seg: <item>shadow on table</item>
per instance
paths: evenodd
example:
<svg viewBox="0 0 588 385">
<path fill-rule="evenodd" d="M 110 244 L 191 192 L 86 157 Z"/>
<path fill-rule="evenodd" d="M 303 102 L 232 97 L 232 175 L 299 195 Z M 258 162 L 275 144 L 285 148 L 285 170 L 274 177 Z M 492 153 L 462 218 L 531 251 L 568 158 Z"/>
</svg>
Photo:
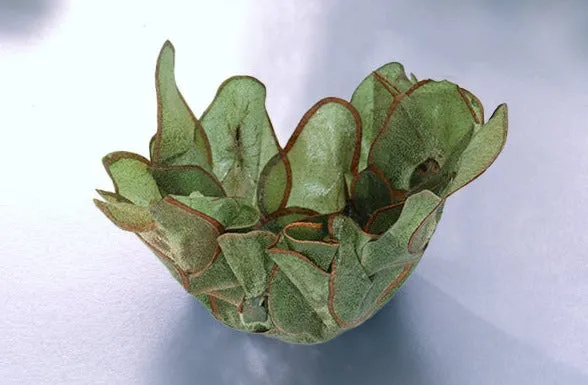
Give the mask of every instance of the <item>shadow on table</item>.
<svg viewBox="0 0 588 385">
<path fill-rule="evenodd" d="M 0 0 L 0 41 L 6 39 L 14 39 L 18 40 L 27 38 L 34 34 L 41 33 L 45 27 L 60 11 L 63 7 L 63 0 L 28 0 L 6 1 Z"/>
<path fill-rule="evenodd" d="M 358 328 L 348 332 L 325 344 L 309 346 L 291 345 L 259 336 L 252 336 L 221 326 L 199 305 L 191 299 L 186 306 L 186 313 L 175 327 L 166 349 L 156 356 L 149 370 L 154 384 L 346 384 L 519 384 L 587 384 L 588 378 L 572 368 L 556 362 L 529 346 L 504 333 L 476 316 L 418 276 L 413 276 L 397 296 L 373 318 Z"/>
</svg>

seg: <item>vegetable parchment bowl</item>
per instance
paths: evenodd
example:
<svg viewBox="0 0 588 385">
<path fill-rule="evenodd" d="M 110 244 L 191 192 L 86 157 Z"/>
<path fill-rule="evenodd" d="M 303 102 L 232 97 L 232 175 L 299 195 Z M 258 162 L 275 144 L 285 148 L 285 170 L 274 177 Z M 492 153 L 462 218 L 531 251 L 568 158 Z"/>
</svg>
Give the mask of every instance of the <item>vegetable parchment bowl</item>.
<svg viewBox="0 0 588 385">
<path fill-rule="evenodd" d="M 418 80 L 413 75 L 407 77 L 401 64 L 389 63 L 369 74 L 355 90 L 350 102 L 332 97 L 320 100 L 305 114 L 284 149 L 280 147 L 265 108 L 265 87 L 255 78 L 244 76 L 231 77 L 221 85 L 213 101 L 199 120 L 194 116 L 177 88 L 174 76 L 174 47 L 167 41 L 158 58 L 156 73 L 158 109 L 158 129 L 150 144 L 150 160 L 129 152 L 113 152 L 102 160 L 114 184 L 115 192 L 98 191 L 105 201 L 95 200 L 97 207 L 121 229 L 135 233 L 159 258 L 176 280 L 227 326 L 296 343 L 316 343 L 326 341 L 367 320 L 393 296 L 417 265 L 440 219 L 444 202 L 450 195 L 480 175 L 492 164 L 504 146 L 507 130 L 507 107 L 502 103 L 485 123 L 482 104 L 473 94 L 448 81 Z"/>
</svg>

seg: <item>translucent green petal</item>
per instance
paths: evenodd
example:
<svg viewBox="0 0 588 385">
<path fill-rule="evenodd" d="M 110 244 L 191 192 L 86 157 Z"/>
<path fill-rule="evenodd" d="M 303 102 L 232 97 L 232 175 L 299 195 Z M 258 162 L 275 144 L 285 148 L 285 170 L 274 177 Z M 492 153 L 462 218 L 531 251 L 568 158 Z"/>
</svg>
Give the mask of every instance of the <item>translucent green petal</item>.
<svg viewBox="0 0 588 385">
<path fill-rule="evenodd" d="M 375 166 L 371 165 L 370 167 L 364 170 L 354 179 L 352 184 L 351 201 L 353 208 L 354 218 L 362 227 L 365 226 L 371 215 L 377 210 L 383 207 L 391 205 L 394 200 L 393 192 L 387 180 Z"/>
<path fill-rule="evenodd" d="M 210 172 L 212 165 L 211 152 L 207 137 L 201 125 L 192 112 L 177 87 L 174 74 L 175 58 L 175 51 L 173 46 L 169 41 L 164 44 L 158 59 L 156 71 L 156 84 L 158 108 L 158 129 L 153 143 L 152 160 L 156 165 L 183 165 L 188 164 L 197 165 Z"/>
<path fill-rule="evenodd" d="M 437 223 L 435 213 L 442 200 L 430 191 L 425 190 L 408 198 L 396 223 L 378 239 L 367 243 L 362 251 L 361 262 L 365 270 L 370 276 L 380 270 L 388 267 L 401 265 L 416 261 L 421 257 L 420 252 L 432 234 Z M 410 244 L 415 233 L 419 234 L 419 243 Z"/>
<path fill-rule="evenodd" d="M 363 80 L 354 92 L 351 99 L 351 103 L 356 109 L 361 117 L 363 125 L 361 148 L 361 154 L 359 162 L 359 170 L 364 170 L 367 166 L 367 158 L 372 144 L 375 137 L 382 126 L 389 109 L 392 104 L 395 97 L 409 89 L 413 84 L 406 76 L 404 68 L 400 63 L 388 63 L 374 71 Z"/>
<path fill-rule="evenodd" d="M 382 207 L 374 212 L 369 218 L 364 227 L 364 231 L 374 234 L 380 234 L 386 231 L 395 223 L 396 223 L 400 216 L 404 206 L 404 202 L 402 202 Z"/>
<path fill-rule="evenodd" d="M 445 166 L 456 151 L 463 151 L 467 142 L 463 139 L 471 137 L 475 129 L 474 117 L 465 102 L 459 89 L 455 84 L 448 82 L 421 81 L 395 101 L 389 112 L 389 116 L 374 141 L 369 156 L 368 163 L 376 165 L 386 177 L 394 189 L 403 190 L 412 190 L 425 183 L 430 178 L 434 178 L 444 173 L 448 174 L 455 170 L 446 170 Z"/>
<path fill-rule="evenodd" d="M 272 272 L 270 279 L 269 294 L 269 313 L 277 329 L 287 334 L 296 335 L 297 340 L 304 340 L 308 342 L 316 342 L 324 340 L 324 326 L 323 322 L 298 289 L 285 273 L 276 267 Z"/>
<path fill-rule="evenodd" d="M 266 164 L 279 150 L 279 146 L 265 108 L 265 87 L 256 79 L 245 76 L 237 76 L 229 79 L 221 85 L 212 103 L 204 113 L 201 119 L 202 125 L 208 136 L 210 141 L 214 166 L 213 171 L 220 181 L 228 195 L 256 199 L 257 183 L 261 172 Z"/>
<path fill-rule="evenodd" d="M 291 170 L 286 156 L 281 151 L 271 159 L 263 169 L 259 179 L 257 195 L 257 200 L 260 211 L 264 215 L 270 214 L 286 207 L 288 195 L 291 187 Z"/>
<path fill-rule="evenodd" d="M 249 204 L 247 199 L 243 198 L 228 198 L 226 197 L 220 198 L 205 196 L 199 193 L 193 193 L 189 197 L 172 195 L 175 199 L 193 209 L 203 213 L 221 223 L 226 230 L 251 228 L 259 222 L 260 215 L 257 208 Z"/>
<path fill-rule="evenodd" d="M 285 226 L 293 222 L 299 221 L 311 216 L 314 216 L 318 214 L 317 212 L 312 210 L 296 207 L 291 207 L 284 209 L 280 210 L 264 218 L 262 222 L 262 228 L 269 231 L 276 233 L 280 232 Z"/>
<path fill-rule="evenodd" d="M 150 207 L 151 213 L 158 225 L 158 232 L 152 235 L 152 242 L 159 244 L 182 270 L 194 273 L 198 273 L 210 266 L 217 254 L 217 238 L 223 231 L 222 225 L 214 219 L 175 200 L 171 196 L 167 197 Z"/>
<path fill-rule="evenodd" d="M 120 151 L 111 153 L 105 156 L 102 161 L 104 166 L 111 178 L 114 184 L 116 193 L 138 205 L 146 206 L 161 200 L 161 195 L 158 186 L 149 171 L 149 161 L 139 155 L 133 153 Z"/>
<path fill-rule="evenodd" d="M 327 242 L 325 241 L 328 236 L 328 232 L 324 230 L 322 225 L 318 223 L 293 222 L 283 229 L 284 238 L 290 249 L 303 255 L 325 272 L 329 271 L 333 259 L 337 251 L 339 244 L 331 241 Z"/>
<path fill-rule="evenodd" d="M 333 237 L 340 242 L 339 249 L 332 265 L 329 299 L 330 312 L 340 327 L 346 328 L 355 326 L 361 322 L 361 311 L 363 300 L 372 286 L 372 282 L 364 270 L 360 262 L 361 251 L 368 242 L 374 238 L 370 235 L 363 233 L 359 227 L 349 218 L 342 216 L 337 216 L 332 219 L 331 229 Z"/>
<path fill-rule="evenodd" d="M 263 231 L 254 231 L 242 234 L 236 233 L 228 233 L 224 234 L 217 239 L 228 264 L 245 291 L 247 298 L 252 298 L 264 295 L 268 285 L 268 277 L 269 271 L 266 270 L 266 251 L 270 246 L 276 242 L 276 236 L 271 233 Z"/>
<path fill-rule="evenodd" d="M 237 287 L 242 290 L 242 287 L 232 271 L 225 258 L 223 253 L 217 254 L 217 256 L 211 266 L 199 274 L 191 274 L 188 276 L 190 284 L 189 285 L 189 292 L 195 295 L 203 293 L 207 293 L 225 290 Z"/>
<path fill-rule="evenodd" d="M 361 124 L 360 119 L 353 107 L 343 100 L 336 98 L 326 98 L 317 103 L 305 114 L 287 145 L 285 149 L 291 168 L 291 187 L 287 206 L 301 207 L 313 210 L 323 214 L 340 211 L 345 206 L 347 193 L 346 176 L 352 176 L 356 174 L 359 155 L 361 134 Z"/>
<path fill-rule="evenodd" d="M 303 255 L 290 250 L 270 249 L 268 254 L 298 290 L 300 294 L 326 326 L 335 329 L 336 324 L 329 311 L 328 303 L 329 291 L 329 279 L 330 275 L 324 271 Z"/>
</svg>

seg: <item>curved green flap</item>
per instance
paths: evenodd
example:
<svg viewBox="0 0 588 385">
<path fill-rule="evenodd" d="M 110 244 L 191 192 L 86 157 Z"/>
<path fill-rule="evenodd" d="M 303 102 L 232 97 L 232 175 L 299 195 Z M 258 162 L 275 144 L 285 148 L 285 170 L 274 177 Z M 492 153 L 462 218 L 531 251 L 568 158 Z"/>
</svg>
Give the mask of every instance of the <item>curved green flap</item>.
<svg viewBox="0 0 588 385">
<path fill-rule="evenodd" d="M 244 198 L 214 197 L 204 196 L 199 193 L 193 193 L 189 196 L 183 196 L 173 195 L 173 198 L 191 208 L 205 214 L 219 222 L 227 230 L 231 230 L 251 228 L 256 225 L 259 220 L 260 216 L 258 209 L 250 205 L 248 200 Z"/>
<path fill-rule="evenodd" d="M 257 184 L 261 171 L 266 164 L 279 150 L 279 146 L 265 108 L 265 101 L 266 93 L 264 85 L 254 78 L 246 76 L 235 76 L 225 81 L 219 88 L 213 101 L 201 118 L 202 126 L 208 135 L 212 149 L 213 169 L 214 173 L 221 182 L 228 196 L 246 197 L 252 200 L 256 199 Z"/>
<path fill-rule="evenodd" d="M 219 197 L 226 195 L 221 185 L 218 181 L 212 174 L 200 167 L 195 165 L 178 165 L 180 166 L 156 167 L 151 167 L 151 172 L 158 185 L 166 194 L 175 195 L 181 195 L 188 196 L 194 192 L 198 192 L 206 196 Z"/>
<path fill-rule="evenodd" d="M 363 125 L 361 148 L 361 153 L 359 163 L 359 170 L 364 170 L 367 166 L 367 158 L 372 144 L 375 137 L 382 126 L 389 109 L 393 102 L 396 96 L 407 91 L 413 84 L 406 76 L 404 68 L 400 63 L 393 62 L 385 65 L 375 70 L 363 80 L 354 92 L 351 99 L 351 103 L 356 109 L 361 117 Z"/>
<path fill-rule="evenodd" d="M 388 267 L 401 265 L 418 260 L 420 256 L 416 250 L 416 243 L 413 247 L 413 250 L 409 250 L 409 245 L 414 233 L 423 228 L 423 223 L 427 224 L 426 229 L 425 236 L 421 237 L 421 248 L 428 241 L 437 222 L 435 216 L 431 214 L 436 212 L 441 203 L 441 199 L 427 189 L 423 191 L 411 196 L 407 199 L 399 218 L 393 226 L 377 239 L 367 243 L 362 251 L 361 262 L 366 272 L 370 276 L 380 270 Z M 433 218 L 433 222 L 431 223 L 429 218 Z"/>
<path fill-rule="evenodd" d="M 169 247 L 169 256 L 182 270 L 193 273 L 198 273 L 210 266 L 217 254 L 217 238 L 224 230 L 221 224 L 212 218 L 179 202 L 170 195 L 148 208 L 158 225 L 157 241 Z"/>
<path fill-rule="evenodd" d="M 154 219 L 147 208 L 130 203 L 118 202 L 105 202 L 95 199 L 94 200 L 95 205 L 117 226 L 125 231 L 138 232 L 148 231 L 153 229 L 155 225 Z"/>
<path fill-rule="evenodd" d="M 295 206 L 310 209 L 322 214 L 337 212 L 345 206 L 348 189 L 346 181 L 356 175 L 359 156 L 361 135 L 361 121 L 354 108 L 346 101 L 336 98 L 325 98 L 313 106 L 304 116 L 286 146 L 285 151 L 290 162 L 291 172 L 291 189 L 289 193 L 287 207 Z"/>
<path fill-rule="evenodd" d="M 374 141 L 369 154 L 368 163 L 376 165 L 386 177 L 394 189 L 411 190 L 419 182 L 414 179 L 415 174 L 422 173 L 429 177 L 439 174 L 454 153 L 463 142 L 464 138 L 472 135 L 476 123 L 457 86 L 449 82 L 421 81 L 396 100 L 389 111 L 389 115 Z"/>
<path fill-rule="evenodd" d="M 269 272 L 265 269 L 268 265 L 266 262 L 266 251 L 270 246 L 276 242 L 276 235 L 265 231 L 253 231 L 241 234 L 237 233 L 225 233 L 217 239 L 228 264 L 245 291 L 247 299 L 262 296 L 267 289 Z"/>
<path fill-rule="evenodd" d="M 212 164 L 211 151 L 206 134 L 181 94 L 176 84 L 174 71 L 175 61 L 175 51 L 173 46 L 168 40 L 162 48 L 157 62 L 156 73 L 156 83 L 158 114 L 158 128 L 153 143 L 151 153 L 153 163 L 159 165 L 184 165 L 188 164 L 197 165 L 208 171 L 211 171 Z"/>
<path fill-rule="evenodd" d="M 114 183 L 116 193 L 138 205 L 145 206 L 157 202 L 162 198 L 156 182 L 149 171 L 149 161 L 141 156 L 130 152 L 119 151 L 111 153 L 105 156 L 102 161 L 105 168 Z"/>
</svg>

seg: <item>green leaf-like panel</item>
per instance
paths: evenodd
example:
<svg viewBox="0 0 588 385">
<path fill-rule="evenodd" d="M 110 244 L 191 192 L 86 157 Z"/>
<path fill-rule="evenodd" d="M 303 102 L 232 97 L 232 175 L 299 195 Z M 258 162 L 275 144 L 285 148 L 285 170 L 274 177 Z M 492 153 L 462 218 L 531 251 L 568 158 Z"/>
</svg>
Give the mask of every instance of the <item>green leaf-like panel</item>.
<svg viewBox="0 0 588 385">
<path fill-rule="evenodd" d="M 389 109 L 397 96 L 407 91 L 413 84 L 406 76 L 404 68 L 400 63 L 388 63 L 374 71 L 363 80 L 354 92 L 351 99 L 351 103 L 357 110 L 362 120 L 363 125 L 361 147 L 361 154 L 359 162 L 359 169 L 362 170 L 367 167 L 367 157 L 374 139 L 383 124 Z"/>
<path fill-rule="evenodd" d="M 201 119 L 202 125 L 208 135 L 212 150 L 213 170 L 229 196 L 256 198 L 257 185 L 260 173 L 266 164 L 279 150 L 279 146 L 265 108 L 265 87 L 256 79 L 245 76 L 237 76 L 229 79 L 221 85 L 212 103 L 204 113 Z"/>
<path fill-rule="evenodd" d="M 349 103 L 341 99 L 335 98 L 326 98 L 317 103 L 305 114 L 287 145 L 285 149 L 291 167 L 291 185 L 287 205 L 306 208 L 323 214 L 340 211 L 345 206 L 348 189 L 346 177 L 356 175 L 358 165 L 361 135 L 361 122 L 357 113 Z"/>
<path fill-rule="evenodd" d="M 133 153 L 120 151 L 108 154 L 103 159 L 103 164 L 114 184 L 116 193 L 121 196 L 138 205 L 146 206 L 156 202 L 162 198 L 156 182 L 149 171 L 149 161 L 139 155 Z"/>
<path fill-rule="evenodd" d="M 180 92 L 176 84 L 174 68 L 175 64 L 175 51 L 173 46 L 170 42 L 166 42 L 161 50 L 157 63 L 156 74 L 156 83 L 158 111 L 158 129 L 154 138 L 151 152 L 152 160 L 157 165 L 197 165 L 210 172 L 212 165 L 211 152 L 207 136 L 200 123 L 193 114 Z"/>
</svg>

